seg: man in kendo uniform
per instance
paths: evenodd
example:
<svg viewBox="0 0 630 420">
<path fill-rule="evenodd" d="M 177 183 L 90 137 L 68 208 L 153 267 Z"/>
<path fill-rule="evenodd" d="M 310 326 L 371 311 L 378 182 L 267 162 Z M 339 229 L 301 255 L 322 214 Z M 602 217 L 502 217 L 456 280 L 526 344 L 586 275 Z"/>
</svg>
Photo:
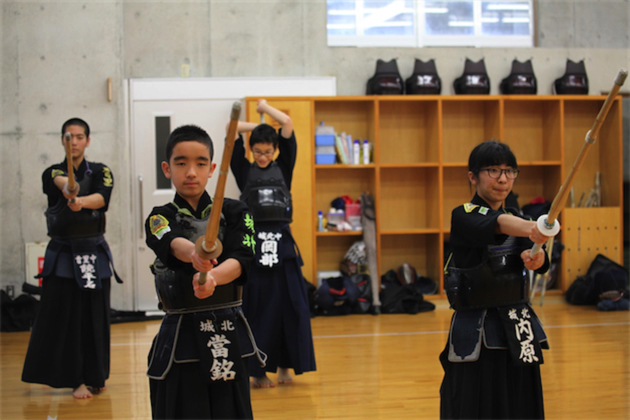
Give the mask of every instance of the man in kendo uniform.
<svg viewBox="0 0 630 420">
<path fill-rule="evenodd" d="M 74 190 L 69 190 L 68 159 L 47 168 L 42 175 L 43 189 L 48 201 L 46 216 L 49 240 L 45 255 L 43 270 L 38 277 L 42 278 L 41 304 L 32 330 L 22 375 L 23 382 L 44 384 L 56 388 L 72 388 L 74 397 L 79 399 L 88 398 L 104 389 L 110 370 L 110 277 L 114 274 L 118 282 L 123 283 L 113 269 L 111 252 L 104 237 L 105 227 L 105 213 L 108 209 L 114 181 L 111 169 L 102 163 L 87 161 L 84 156 L 86 148 L 90 145 L 90 128 L 86 122 L 78 118 L 72 118 L 63 124 L 61 132 L 61 143 L 65 147 L 64 137 L 69 133 L 71 152 L 71 164 L 76 182 Z"/>
</svg>

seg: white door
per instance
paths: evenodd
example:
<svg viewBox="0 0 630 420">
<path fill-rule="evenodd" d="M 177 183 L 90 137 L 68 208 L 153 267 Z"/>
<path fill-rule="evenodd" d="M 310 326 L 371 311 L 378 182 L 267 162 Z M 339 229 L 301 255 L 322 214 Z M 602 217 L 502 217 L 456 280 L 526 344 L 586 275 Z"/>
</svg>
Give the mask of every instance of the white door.
<svg viewBox="0 0 630 420">
<path fill-rule="evenodd" d="M 175 192 L 170 183 L 163 175 L 160 166 L 165 157 L 165 142 L 173 128 L 186 124 L 195 124 L 206 130 L 214 142 L 214 160 L 219 167 L 223 153 L 225 133 L 225 127 L 229 120 L 233 103 L 249 96 L 335 96 L 335 78 L 315 78 L 281 79 L 270 78 L 266 79 L 192 79 L 160 80 L 142 79 L 129 81 L 128 92 L 129 119 L 132 155 L 132 197 L 136 244 L 134 259 L 134 311 L 156 311 L 158 302 L 155 291 L 153 277 L 149 268 L 155 257 L 153 251 L 147 247 L 145 241 L 144 222 L 153 208 L 171 202 Z M 227 180 L 225 193 L 226 197 L 237 199 L 240 193 L 231 172 Z M 218 175 L 217 171 L 206 187 L 209 194 L 214 195 Z M 245 120 L 244 105 L 240 119 Z"/>
</svg>

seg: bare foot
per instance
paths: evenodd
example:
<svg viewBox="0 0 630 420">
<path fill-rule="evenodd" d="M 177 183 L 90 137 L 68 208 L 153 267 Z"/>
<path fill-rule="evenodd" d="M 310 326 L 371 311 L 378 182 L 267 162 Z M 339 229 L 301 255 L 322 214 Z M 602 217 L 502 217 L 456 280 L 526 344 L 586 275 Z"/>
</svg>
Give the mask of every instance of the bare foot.
<svg viewBox="0 0 630 420">
<path fill-rule="evenodd" d="M 253 379 L 252 384 L 253 388 L 271 388 L 275 387 L 275 385 L 266 375 L 262 377 L 253 377 Z"/>
<path fill-rule="evenodd" d="M 73 397 L 76 399 L 83 399 L 92 398 L 92 394 L 85 385 L 86 384 L 81 384 L 81 385 L 73 390 Z"/>
<path fill-rule="evenodd" d="M 278 371 L 279 372 L 278 377 L 278 384 L 281 385 L 287 385 L 292 383 L 292 377 L 289 372 L 289 368 L 279 368 Z"/>
</svg>

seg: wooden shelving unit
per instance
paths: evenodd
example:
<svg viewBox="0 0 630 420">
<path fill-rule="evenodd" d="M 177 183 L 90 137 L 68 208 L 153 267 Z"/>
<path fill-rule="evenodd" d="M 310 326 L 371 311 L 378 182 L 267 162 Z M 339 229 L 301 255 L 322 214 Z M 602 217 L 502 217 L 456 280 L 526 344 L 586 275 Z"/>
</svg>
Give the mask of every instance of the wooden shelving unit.
<svg viewBox="0 0 630 420">
<path fill-rule="evenodd" d="M 513 188 L 522 206 L 539 196 L 551 202 L 570 170 L 583 144 L 584 140 L 606 96 L 552 96 L 524 95 L 502 96 L 474 95 L 448 96 L 380 96 L 265 98 L 272 104 L 292 116 L 298 142 L 298 158 L 292 190 L 295 204 L 293 230 L 305 261 L 304 274 L 311 281 L 315 283 L 318 271 L 337 270 L 346 250 L 362 236 L 356 232 L 316 232 L 317 210 L 327 211 L 333 199 L 342 195 L 358 198 L 365 191 L 376 197 L 378 276 L 405 263 L 411 263 L 419 273 L 439 282 L 438 294 L 443 295 L 443 276 L 444 246 L 449 238 L 451 209 L 471 199 L 473 192 L 467 181 L 467 160 L 471 149 L 481 141 L 495 139 L 507 143 L 515 153 L 522 172 Z M 559 218 L 562 228 L 560 239 L 565 246 L 558 280 L 550 292 L 563 293 L 578 275 L 583 275 L 598 252 L 618 262 L 623 260 L 622 181 L 622 123 L 621 100 L 617 98 L 574 183 L 576 201 L 594 187 L 596 173 L 600 171 L 602 207 L 595 208 L 566 208 Z M 321 121 L 358 139 L 368 139 L 373 147 L 373 162 L 368 165 L 316 165 L 314 157 L 314 129 Z M 248 120 L 258 121 L 255 110 L 257 98 L 246 98 Z"/>
</svg>

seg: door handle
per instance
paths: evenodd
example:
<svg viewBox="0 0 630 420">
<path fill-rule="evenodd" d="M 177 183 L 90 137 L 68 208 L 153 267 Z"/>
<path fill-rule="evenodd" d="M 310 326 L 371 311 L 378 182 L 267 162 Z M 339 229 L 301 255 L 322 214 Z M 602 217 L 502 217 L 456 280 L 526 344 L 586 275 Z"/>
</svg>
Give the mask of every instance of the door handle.
<svg viewBox="0 0 630 420">
<path fill-rule="evenodd" d="M 143 217 L 144 212 L 143 209 L 143 176 L 139 174 L 138 178 L 139 186 L 139 194 L 140 220 L 139 239 L 143 239 L 143 232 L 144 228 Z"/>
</svg>

